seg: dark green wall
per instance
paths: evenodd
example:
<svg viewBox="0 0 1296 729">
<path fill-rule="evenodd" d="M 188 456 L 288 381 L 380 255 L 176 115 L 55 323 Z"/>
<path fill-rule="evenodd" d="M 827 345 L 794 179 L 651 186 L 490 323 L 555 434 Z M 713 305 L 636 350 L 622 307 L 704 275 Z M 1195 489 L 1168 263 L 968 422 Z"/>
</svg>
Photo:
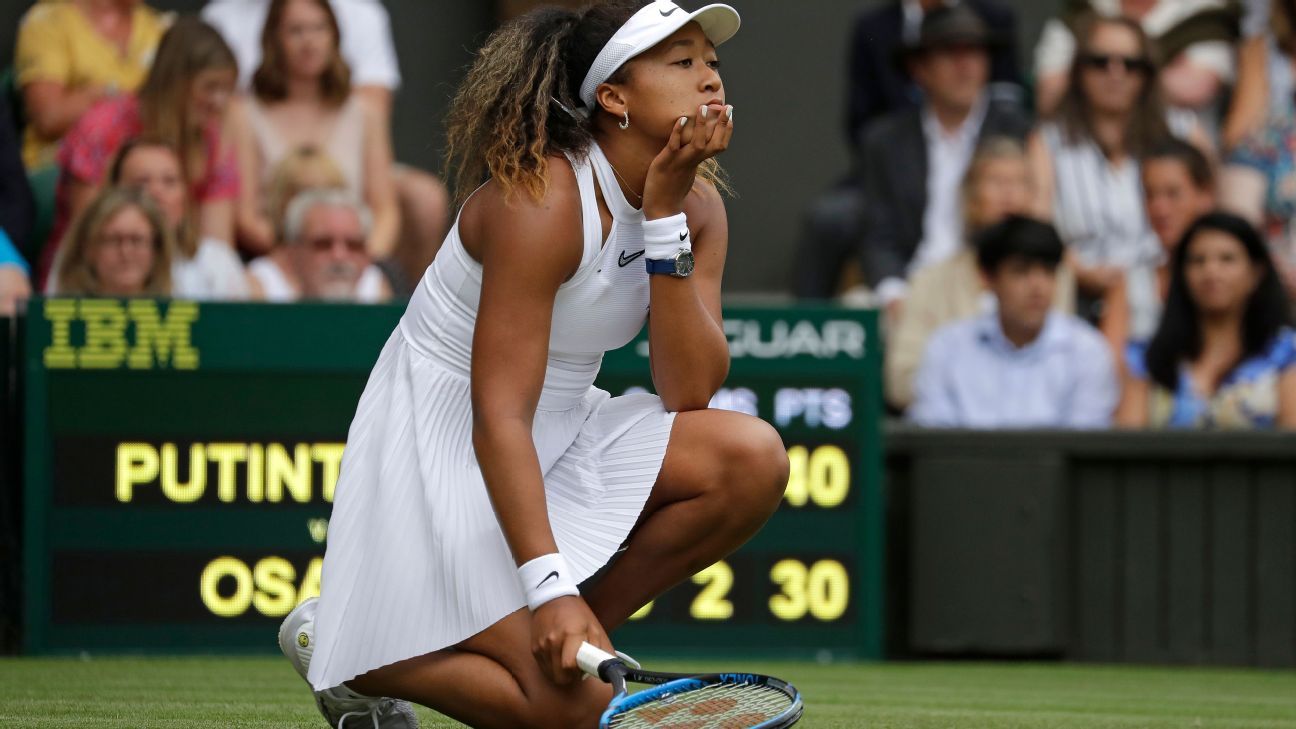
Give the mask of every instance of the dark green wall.
<svg viewBox="0 0 1296 729">
<path fill-rule="evenodd" d="M 1213 664 L 1291 668 L 1296 665 L 1296 451 L 1291 434 L 1183 432 L 925 432 L 894 428 L 887 433 L 889 653 L 894 656 L 992 657 L 1051 657 L 1090 662 Z"/>
</svg>

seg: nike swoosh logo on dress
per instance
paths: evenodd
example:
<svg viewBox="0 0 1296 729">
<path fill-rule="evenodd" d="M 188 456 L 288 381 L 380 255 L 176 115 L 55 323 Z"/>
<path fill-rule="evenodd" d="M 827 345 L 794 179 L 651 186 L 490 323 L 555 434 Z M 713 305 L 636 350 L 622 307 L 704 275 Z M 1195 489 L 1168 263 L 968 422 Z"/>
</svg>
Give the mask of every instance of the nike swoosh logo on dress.
<svg viewBox="0 0 1296 729">
<path fill-rule="evenodd" d="M 618 263 L 620 267 L 624 267 L 646 253 L 642 250 L 628 256 L 624 251 L 620 254 Z"/>
</svg>

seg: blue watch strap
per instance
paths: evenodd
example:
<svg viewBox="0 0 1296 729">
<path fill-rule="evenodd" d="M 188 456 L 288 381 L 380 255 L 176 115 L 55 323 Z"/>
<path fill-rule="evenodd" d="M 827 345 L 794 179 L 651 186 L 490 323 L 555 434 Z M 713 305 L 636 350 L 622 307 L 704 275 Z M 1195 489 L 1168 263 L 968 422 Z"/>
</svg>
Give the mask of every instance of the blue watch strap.
<svg viewBox="0 0 1296 729">
<path fill-rule="evenodd" d="M 649 274 L 675 274 L 677 270 L 677 265 L 675 259 L 645 259 L 646 269 Z"/>
</svg>

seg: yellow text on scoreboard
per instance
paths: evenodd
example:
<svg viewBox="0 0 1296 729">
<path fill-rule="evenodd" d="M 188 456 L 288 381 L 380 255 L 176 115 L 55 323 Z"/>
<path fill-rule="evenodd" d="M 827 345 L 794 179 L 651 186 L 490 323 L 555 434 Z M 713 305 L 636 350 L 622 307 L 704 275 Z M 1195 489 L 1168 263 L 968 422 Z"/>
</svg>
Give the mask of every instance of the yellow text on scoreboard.
<svg viewBox="0 0 1296 729">
<path fill-rule="evenodd" d="M 295 444 L 226 442 L 191 443 L 186 450 L 176 443 L 123 442 L 117 445 L 114 490 L 116 502 L 131 503 L 142 488 L 157 488 L 165 500 L 182 504 L 195 503 L 213 491 L 220 502 L 233 503 L 242 499 L 252 503 L 276 503 L 288 500 L 309 504 L 318 492 L 325 502 L 332 502 L 345 444 L 334 442 L 300 443 Z"/>
</svg>

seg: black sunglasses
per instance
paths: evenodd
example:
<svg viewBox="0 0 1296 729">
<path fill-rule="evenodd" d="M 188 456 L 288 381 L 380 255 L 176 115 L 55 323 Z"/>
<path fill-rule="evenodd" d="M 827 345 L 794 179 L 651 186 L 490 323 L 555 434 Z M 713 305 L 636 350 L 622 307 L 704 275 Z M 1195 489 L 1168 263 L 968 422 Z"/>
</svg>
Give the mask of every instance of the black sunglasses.
<svg viewBox="0 0 1296 729">
<path fill-rule="evenodd" d="M 1130 73 L 1146 74 L 1151 72 L 1153 68 L 1151 61 L 1146 58 L 1103 54 L 1085 54 L 1079 57 L 1079 61 L 1084 67 L 1099 70 L 1109 70 L 1115 65 L 1119 65 L 1123 71 Z"/>
</svg>

